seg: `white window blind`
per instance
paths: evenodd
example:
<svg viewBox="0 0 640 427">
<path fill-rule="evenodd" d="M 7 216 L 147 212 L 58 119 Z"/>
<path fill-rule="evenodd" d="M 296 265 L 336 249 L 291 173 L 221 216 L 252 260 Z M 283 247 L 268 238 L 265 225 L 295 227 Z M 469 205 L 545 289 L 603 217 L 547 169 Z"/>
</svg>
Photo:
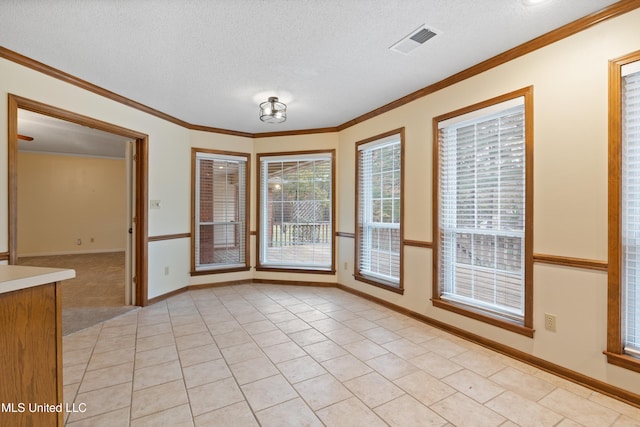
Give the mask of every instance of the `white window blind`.
<svg viewBox="0 0 640 427">
<path fill-rule="evenodd" d="M 440 229 L 438 278 L 442 299 L 466 305 L 489 314 L 520 322 L 524 319 L 525 188 L 525 132 L 524 99 L 521 97 L 502 104 L 475 113 L 472 118 L 466 117 L 461 121 L 449 120 L 439 127 L 439 193 L 438 220 Z"/>
<path fill-rule="evenodd" d="M 247 162 L 246 158 L 235 156 L 215 155 L 207 153 L 196 153 L 196 183 L 195 266 L 196 270 L 242 267 L 246 266 L 246 172 Z"/>
<path fill-rule="evenodd" d="M 318 154 L 265 157 L 261 158 L 260 193 L 261 225 L 260 236 L 260 265 L 265 266 L 288 268 L 331 269 L 333 260 L 332 211 L 332 159 L 330 155 L 324 153 Z"/>
<path fill-rule="evenodd" d="M 637 62 L 627 69 L 623 68 L 622 87 L 622 234 L 622 324 L 623 346 L 626 353 L 640 358 L 640 203 L 640 70 Z"/>
<path fill-rule="evenodd" d="M 401 211 L 401 144 L 399 134 L 391 138 L 360 145 L 358 149 L 358 259 L 358 275 L 399 288 L 400 278 L 401 237 L 400 233 Z"/>
</svg>

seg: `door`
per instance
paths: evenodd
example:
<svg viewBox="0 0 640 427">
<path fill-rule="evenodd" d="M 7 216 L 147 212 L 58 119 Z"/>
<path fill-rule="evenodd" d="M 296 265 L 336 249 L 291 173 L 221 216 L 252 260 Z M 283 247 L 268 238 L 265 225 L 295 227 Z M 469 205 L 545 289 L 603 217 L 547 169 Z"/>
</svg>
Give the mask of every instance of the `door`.
<svg viewBox="0 0 640 427">
<path fill-rule="evenodd" d="M 127 142 L 125 158 L 126 162 L 126 195 L 127 199 L 126 206 L 126 210 L 128 229 L 125 253 L 125 305 L 130 305 L 135 304 L 136 300 L 135 271 L 136 271 L 135 259 L 135 243 L 136 229 L 135 218 L 136 196 L 136 163 L 136 141 Z"/>
</svg>

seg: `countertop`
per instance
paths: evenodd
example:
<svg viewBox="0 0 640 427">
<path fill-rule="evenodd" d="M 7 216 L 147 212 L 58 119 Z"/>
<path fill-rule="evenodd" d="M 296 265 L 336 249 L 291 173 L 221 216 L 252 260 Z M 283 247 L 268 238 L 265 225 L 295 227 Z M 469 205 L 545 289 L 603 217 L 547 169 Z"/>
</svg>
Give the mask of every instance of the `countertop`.
<svg viewBox="0 0 640 427">
<path fill-rule="evenodd" d="M 7 265 L 0 265 L 0 294 L 59 281 L 75 278 L 76 274 L 74 269 L 63 269 L 38 267 Z"/>
</svg>

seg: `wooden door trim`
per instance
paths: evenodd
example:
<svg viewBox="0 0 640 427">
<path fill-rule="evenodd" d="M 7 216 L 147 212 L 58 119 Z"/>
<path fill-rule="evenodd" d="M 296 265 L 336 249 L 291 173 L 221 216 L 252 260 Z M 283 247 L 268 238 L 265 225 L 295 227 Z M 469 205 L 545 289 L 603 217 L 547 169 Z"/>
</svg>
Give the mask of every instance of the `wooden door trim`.
<svg viewBox="0 0 640 427">
<path fill-rule="evenodd" d="M 135 197 L 136 205 L 134 209 L 136 220 L 135 251 L 136 263 L 135 269 L 136 305 L 143 306 L 148 305 L 148 177 L 148 135 L 116 125 L 9 93 L 8 98 L 8 256 L 9 264 L 17 264 L 17 195 L 18 109 L 23 109 L 129 138 L 136 140 L 136 149 L 135 172 L 136 176 L 135 191 Z"/>
</svg>

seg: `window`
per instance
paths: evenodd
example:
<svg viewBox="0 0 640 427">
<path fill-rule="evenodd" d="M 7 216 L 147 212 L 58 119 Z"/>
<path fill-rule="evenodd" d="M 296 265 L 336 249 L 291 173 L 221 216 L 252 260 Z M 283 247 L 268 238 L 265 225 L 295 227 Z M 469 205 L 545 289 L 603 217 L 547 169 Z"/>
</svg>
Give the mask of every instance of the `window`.
<svg viewBox="0 0 640 427">
<path fill-rule="evenodd" d="M 402 291 L 402 211 L 403 149 L 404 130 L 400 129 L 357 143 L 356 184 L 356 270 L 355 279 L 396 291 Z"/>
<path fill-rule="evenodd" d="M 640 51 L 611 62 L 610 67 L 610 100 L 609 187 L 609 237 L 608 334 L 607 353 L 609 362 L 627 368 L 640 372 Z"/>
<path fill-rule="evenodd" d="M 192 149 L 192 172 L 194 184 L 192 188 L 192 208 L 194 213 L 192 227 L 192 273 L 248 270 L 248 223 L 247 219 L 248 203 L 248 154 L 229 153 L 197 149 Z"/>
<path fill-rule="evenodd" d="M 434 209 L 434 280 L 433 301 L 434 305 L 529 336 L 533 336 L 531 311 L 532 299 L 531 279 L 532 257 L 531 233 L 532 191 L 532 151 L 531 88 L 527 88 L 434 119 L 435 198 Z"/>
<path fill-rule="evenodd" d="M 257 156 L 260 167 L 259 186 L 259 204 L 258 269 L 295 269 L 300 272 L 334 273 L 334 205 L 333 201 L 334 185 L 334 151 L 264 154 Z"/>
</svg>

